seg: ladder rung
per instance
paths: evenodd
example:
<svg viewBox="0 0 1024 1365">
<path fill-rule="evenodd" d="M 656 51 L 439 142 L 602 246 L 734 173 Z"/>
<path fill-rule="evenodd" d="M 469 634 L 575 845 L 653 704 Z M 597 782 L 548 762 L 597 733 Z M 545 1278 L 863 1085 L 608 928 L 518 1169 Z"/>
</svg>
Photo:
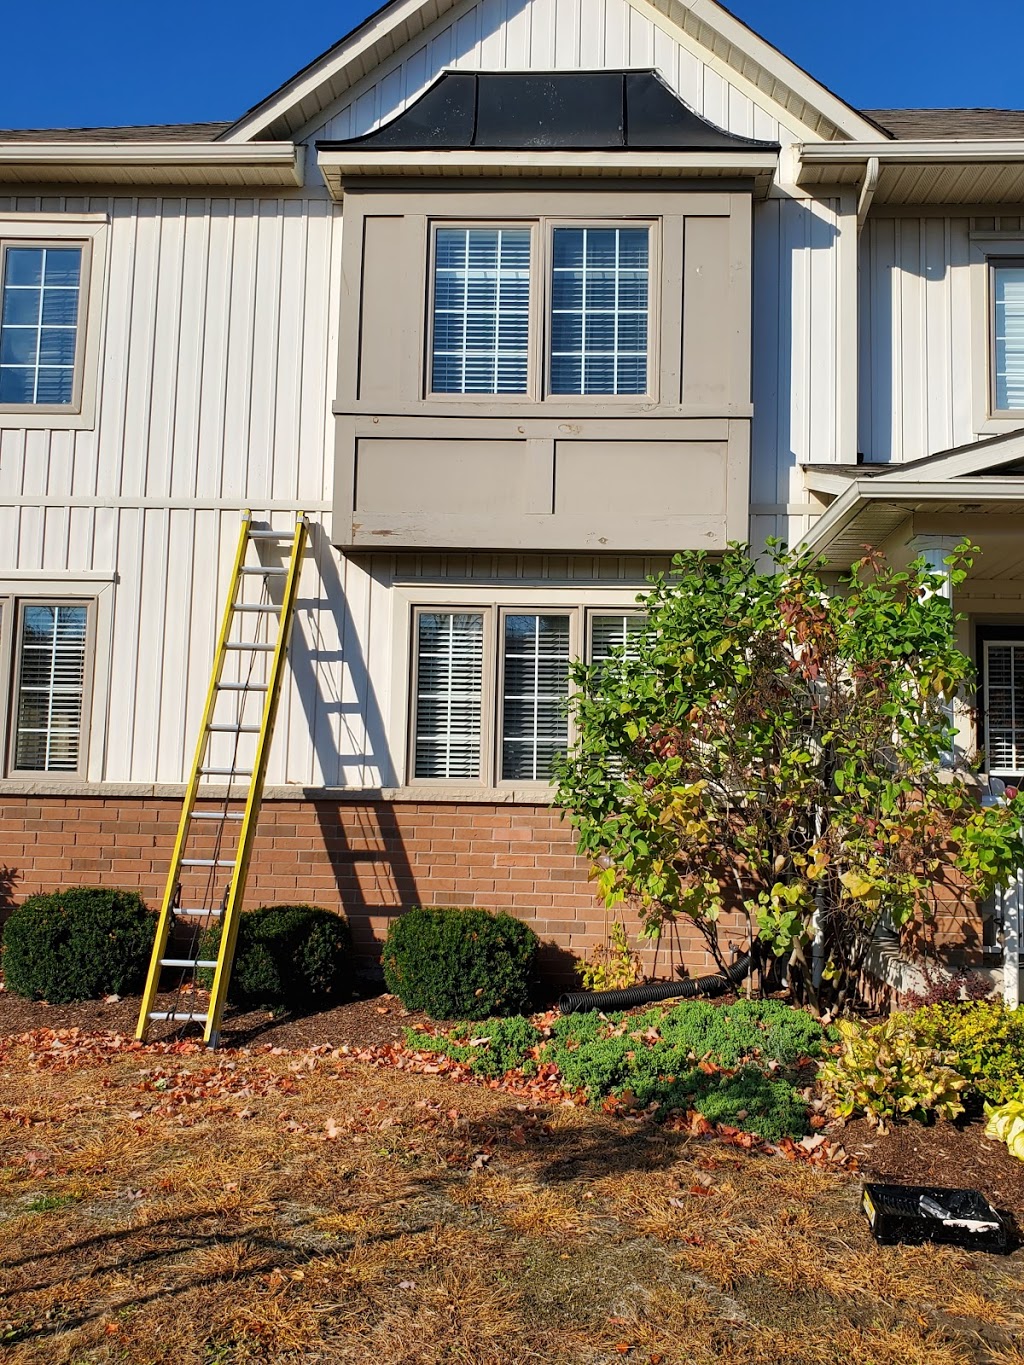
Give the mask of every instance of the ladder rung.
<svg viewBox="0 0 1024 1365">
<path fill-rule="evenodd" d="M 186 916 L 197 917 L 219 917 L 222 913 L 221 908 L 187 907 L 177 907 L 172 912 L 175 917 L 182 917 Z"/>
<path fill-rule="evenodd" d="M 207 728 L 210 732 L 227 733 L 252 733 L 259 734 L 261 727 L 258 725 L 238 725 L 219 723 L 210 723 Z"/>
<path fill-rule="evenodd" d="M 248 538 L 251 540 L 260 540 L 289 541 L 294 539 L 295 531 L 251 530 L 248 531 Z"/>
<path fill-rule="evenodd" d="M 243 812 L 211 811 L 194 811 L 190 814 L 192 819 L 213 820 L 241 820 L 245 817 Z"/>
<path fill-rule="evenodd" d="M 254 566 L 246 566 L 241 569 L 241 573 L 245 575 L 264 575 L 283 576 L 288 573 L 288 569 L 284 567 Z"/>
<path fill-rule="evenodd" d="M 200 775 L 235 776 L 242 776 L 240 777 L 252 776 L 252 770 L 241 770 L 233 768 L 205 767 L 205 766 L 198 769 Z"/>
<path fill-rule="evenodd" d="M 252 692 L 263 693 L 268 691 L 268 684 L 238 683 L 227 683 L 219 682 L 217 690 L 241 692 Z"/>
<path fill-rule="evenodd" d="M 233 867 L 236 860 L 185 858 L 180 859 L 180 866 L 195 867 Z"/>
<path fill-rule="evenodd" d="M 270 652 L 277 648 L 276 644 L 261 642 L 229 641 L 224 646 L 226 650 L 245 651 Z"/>
<path fill-rule="evenodd" d="M 159 960 L 162 967 L 185 967 L 208 968 L 214 968 L 218 965 L 216 960 L 182 959 L 167 958 Z"/>
<path fill-rule="evenodd" d="M 193 1014 L 157 1011 L 159 1012 L 149 1012 L 147 1017 L 151 1020 L 160 1021 L 206 1022 L 209 1016 L 205 1013 L 197 1013 Z"/>
<path fill-rule="evenodd" d="M 244 604 L 234 603 L 234 609 L 236 612 L 259 613 L 280 615 L 280 608 L 273 604 Z"/>
</svg>

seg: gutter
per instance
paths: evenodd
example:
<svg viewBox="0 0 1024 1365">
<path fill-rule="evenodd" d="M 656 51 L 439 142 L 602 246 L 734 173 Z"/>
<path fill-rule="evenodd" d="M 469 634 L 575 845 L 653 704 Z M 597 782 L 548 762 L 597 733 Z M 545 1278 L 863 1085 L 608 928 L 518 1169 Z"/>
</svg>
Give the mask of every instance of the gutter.
<svg viewBox="0 0 1024 1365">
<path fill-rule="evenodd" d="M 305 148 L 286 141 L 238 144 L 185 142 L 93 143 L 71 142 L 0 142 L 0 183 L 46 183 L 213 184 L 263 186 L 302 186 Z"/>
</svg>

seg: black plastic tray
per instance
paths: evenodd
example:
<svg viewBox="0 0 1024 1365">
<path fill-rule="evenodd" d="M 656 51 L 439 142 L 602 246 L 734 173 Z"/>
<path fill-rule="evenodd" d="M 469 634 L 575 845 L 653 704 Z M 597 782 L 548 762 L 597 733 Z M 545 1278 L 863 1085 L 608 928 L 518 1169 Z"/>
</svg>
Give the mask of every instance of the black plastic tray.
<svg viewBox="0 0 1024 1365">
<path fill-rule="evenodd" d="M 862 1207 L 876 1239 L 880 1244 L 938 1242 L 970 1249 L 1004 1252 L 1009 1248 L 1010 1234 L 1005 1220 L 977 1190 L 873 1183 L 865 1183 L 862 1194 Z M 971 1228 L 962 1224 L 968 1220 L 991 1224 L 984 1228 Z M 939 1207 L 948 1216 L 929 1210 L 928 1204 Z"/>
</svg>

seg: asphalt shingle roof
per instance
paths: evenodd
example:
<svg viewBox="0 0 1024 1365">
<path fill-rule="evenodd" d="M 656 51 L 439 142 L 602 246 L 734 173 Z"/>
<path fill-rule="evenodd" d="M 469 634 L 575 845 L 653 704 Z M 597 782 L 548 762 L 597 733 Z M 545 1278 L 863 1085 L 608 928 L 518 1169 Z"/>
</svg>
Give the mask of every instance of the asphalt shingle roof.
<svg viewBox="0 0 1024 1365">
<path fill-rule="evenodd" d="M 112 142 L 210 142 L 232 125 L 226 122 L 205 122 L 180 124 L 109 127 L 31 129 L 0 130 L 0 142 Z"/>
<path fill-rule="evenodd" d="M 861 111 L 869 118 L 880 124 L 900 140 L 937 139 L 1003 139 L 1024 138 L 1024 110 L 1015 110 L 984 108 L 928 108 L 924 109 L 871 109 Z"/>
</svg>

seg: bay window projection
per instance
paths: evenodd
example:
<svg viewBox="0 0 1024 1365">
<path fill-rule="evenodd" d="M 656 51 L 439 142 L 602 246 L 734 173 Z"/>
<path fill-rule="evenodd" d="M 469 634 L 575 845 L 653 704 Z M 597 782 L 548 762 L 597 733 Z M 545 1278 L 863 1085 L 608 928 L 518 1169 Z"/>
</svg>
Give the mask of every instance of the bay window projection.
<svg viewBox="0 0 1024 1365">
<path fill-rule="evenodd" d="M 71 406 L 75 401 L 80 352 L 80 304 L 83 249 L 79 246 L 63 246 L 4 244 L 0 261 L 2 280 L 0 315 L 0 405 L 58 407 Z"/>
<path fill-rule="evenodd" d="M 463 394 L 525 394 L 528 380 L 531 232 L 529 228 L 446 227 L 435 230 L 431 388 L 434 393 Z"/>
<path fill-rule="evenodd" d="M 992 296 L 992 338 L 993 404 L 996 411 L 1024 411 L 1024 260 L 992 264 L 991 268 Z"/>
<path fill-rule="evenodd" d="M 987 641 L 985 645 L 984 666 L 984 703 L 985 747 L 988 771 L 993 775 L 1006 776 L 1024 773 L 1024 642 Z"/>
<path fill-rule="evenodd" d="M 645 227 L 555 227 L 552 236 L 550 386 L 552 394 L 639 395 L 648 390 L 649 229 Z"/>
<path fill-rule="evenodd" d="M 23 603 L 20 609 L 14 699 L 14 727 L 12 769 L 19 772 L 78 773 L 83 755 L 83 715 L 85 694 L 88 609 L 85 604 Z"/>
</svg>

